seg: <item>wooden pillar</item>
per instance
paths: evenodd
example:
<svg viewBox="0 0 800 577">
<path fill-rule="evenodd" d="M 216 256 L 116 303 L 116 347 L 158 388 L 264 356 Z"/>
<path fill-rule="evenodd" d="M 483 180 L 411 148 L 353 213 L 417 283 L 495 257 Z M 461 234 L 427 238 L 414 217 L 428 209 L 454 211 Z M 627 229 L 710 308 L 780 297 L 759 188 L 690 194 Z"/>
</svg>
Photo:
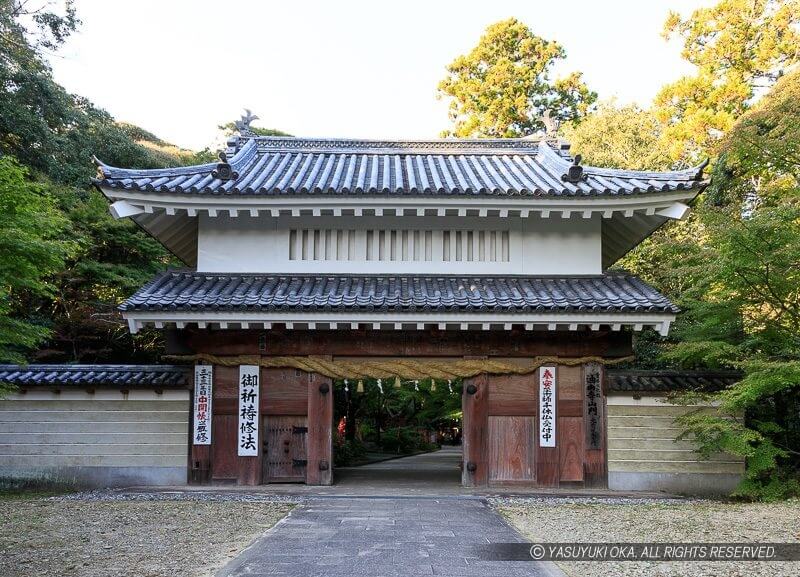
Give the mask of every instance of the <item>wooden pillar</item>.
<svg viewBox="0 0 800 577">
<path fill-rule="evenodd" d="M 333 481 L 332 437 L 333 421 L 333 388 L 331 379 L 314 373 L 309 373 L 308 403 L 308 434 L 306 483 L 310 485 L 331 485 Z"/>
<path fill-rule="evenodd" d="M 463 455 L 462 485 L 466 487 L 480 487 L 488 485 L 487 435 L 488 431 L 488 402 L 489 398 L 488 375 L 484 373 L 472 378 L 464 380 L 462 396 L 463 420 L 463 433 L 462 437 Z"/>
<path fill-rule="evenodd" d="M 583 377 L 585 406 L 584 411 L 586 438 L 586 452 L 584 466 L 584 483 L 587 488 L 607 488 L 607 436 L 605 378 L 605 369 L 603 365 L 591 363 L 583 365 Z"/>
</svg>

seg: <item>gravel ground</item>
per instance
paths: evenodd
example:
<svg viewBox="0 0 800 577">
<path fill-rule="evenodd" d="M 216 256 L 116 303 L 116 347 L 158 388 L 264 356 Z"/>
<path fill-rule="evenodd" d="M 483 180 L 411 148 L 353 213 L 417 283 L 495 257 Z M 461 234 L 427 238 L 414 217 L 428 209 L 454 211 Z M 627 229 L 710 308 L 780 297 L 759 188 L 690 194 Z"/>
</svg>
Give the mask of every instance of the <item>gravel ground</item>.
<svg viewBox="0 0 800 577">
<path fill-rule="evenodd" d="M 288 513 L 293 505 L 285 500 L 248 495 L 182 494 L 174 495 L 97 491 L 52 497 L 0 496 L 0 577 L 56 576 L 61 577 L 198 577 L 210 575 Z"/>
<path fill-rule="evenodd" d="M 591 498 L 498 498 L 490 501 L 520 532 L 533 542 L 779 542 L 800 543 L 800 500 L 771 504 L 738 504 L 706 500 Z M 800 562 L 570 562 L 558 564 L 571 577 L 601 577 L 612 575 L 616 577 L 650 576 L 701 577 L 750 577 L 763 576 L 800 577 Z"/>
</svg>

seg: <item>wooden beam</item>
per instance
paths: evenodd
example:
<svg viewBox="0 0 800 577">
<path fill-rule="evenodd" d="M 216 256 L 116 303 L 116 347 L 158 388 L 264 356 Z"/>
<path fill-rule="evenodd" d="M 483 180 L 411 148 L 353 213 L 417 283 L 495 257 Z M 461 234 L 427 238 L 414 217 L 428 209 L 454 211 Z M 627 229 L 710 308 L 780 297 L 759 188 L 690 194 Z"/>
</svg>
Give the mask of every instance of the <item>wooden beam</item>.
<svg viewBox="0 0 800 577">
<path fill-rule="evenodd" d="M 266 350 L 259 350 L 259 338 L 266 331 L 257 330 L 200 331 L 190 327 L 179 331 L 168 341 L 166 354 L 186 354 L 190 351 L 221 355 L 265 354 L 272 356 L 304 356 L 308 355 L 422 357 L 470 356 L 511 357 L 528 358 L 547 355 L 567 357 L 595 356 L 617 358 L 632 354 L 631 333 L 624 331 L 589 331 L 561 332 L 525 331 L 510 339 L 505 331 L 472 331 L 452 333 L 445 331 L 395 330 L 391 331 L 357 330 L 336 331 L 334 339 L 330 331 L 308 331 L 300 329 L 290 332 L 271 329 L 265 333 Z"/>
</svg>

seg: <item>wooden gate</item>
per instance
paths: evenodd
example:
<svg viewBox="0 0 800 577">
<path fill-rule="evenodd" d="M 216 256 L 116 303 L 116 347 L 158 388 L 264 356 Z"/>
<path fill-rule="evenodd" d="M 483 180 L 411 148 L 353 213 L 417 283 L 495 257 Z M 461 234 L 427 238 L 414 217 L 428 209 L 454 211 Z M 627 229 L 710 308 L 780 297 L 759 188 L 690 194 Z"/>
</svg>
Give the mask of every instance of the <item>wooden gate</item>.
<svg viewBox="0 0 800 577">
<path fill-rule="evenodd" d="M 264 437 L 263 482 L 302 482 L 306 481 L 308 421 L 307 416 L 273 416 L 269 415 L 264 417 L 263 422 Z"/>
<path fill-rule="evenodd" d="M 524 483 L 544 487 L 605 487 L 607 482 L 605 443 L 604 399 L 602 389 L 602 369 L 595 365 L 559 365 L 555 367 L 556 381 L 556 442 L 554 447 L 540 446 L 538 426 L 538 374 L 514 375 L 481 375 L 465 380 L 463 401 L 464 429 L 464 465 L 462 481 L 465 486 L 479 486 Z M 592 393 L 592 398 L 587 397 L 587 387 Z"/>
</svg>

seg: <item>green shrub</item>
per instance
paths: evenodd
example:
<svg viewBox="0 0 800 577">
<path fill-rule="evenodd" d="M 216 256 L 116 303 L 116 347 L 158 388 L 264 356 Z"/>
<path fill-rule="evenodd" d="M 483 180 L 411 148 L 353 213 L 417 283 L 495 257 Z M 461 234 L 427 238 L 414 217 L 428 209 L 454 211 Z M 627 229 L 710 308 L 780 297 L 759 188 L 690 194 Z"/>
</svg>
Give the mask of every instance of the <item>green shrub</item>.
<svg viewBox="0 0 800 577">
<path fill-rule="evenodd" d="M 334 445 L 334 465 L 339 467 L 350 466 L 356 464 L 364 459 L 366 455 L 366 447 L 360 440 L 353 440 L 349 441 L 337 436 Z"/>
<path fill-rule="evenodd" d="M 391 428 L 382 433 L 379 445 L 382 450 L 390 453 L 405 454 L 409 454 L 420 451 L 429 451 L 438 448 L 435 444 L 429 443 L 423 431 L 414 427 L 398 427 Z"/>
</svg>

